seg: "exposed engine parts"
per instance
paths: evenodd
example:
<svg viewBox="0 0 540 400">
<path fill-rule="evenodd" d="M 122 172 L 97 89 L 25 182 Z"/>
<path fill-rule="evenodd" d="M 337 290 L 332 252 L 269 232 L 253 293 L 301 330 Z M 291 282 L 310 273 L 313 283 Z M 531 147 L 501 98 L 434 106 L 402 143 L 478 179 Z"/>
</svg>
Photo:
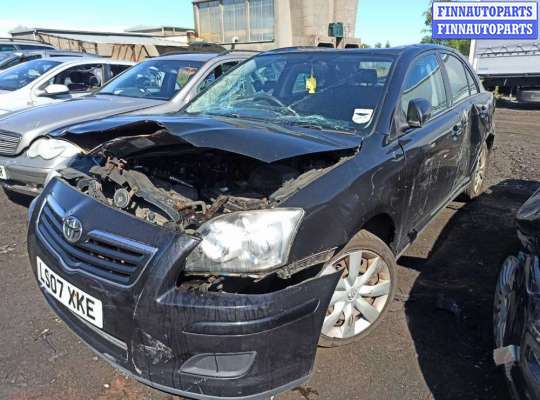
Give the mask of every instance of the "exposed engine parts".
<svg viewBox="0 0 540 400">
<path fill-rule="evenodd" d="M 270 164 L 239 155 L 216 150 L 192 148 L 176 151 L 159 151 L 133 156 L 126 160 L 119 159 L 109 155 L 102 155 L 102 162 L 89 168 L 86 174 L 64 177 L 75 180 L 77 188 L 100 201 L 130 213 L 149 222 L 179 231 L 194 230 L 207 221 L 219 215 L 234 212 L 270 208 L 283 200 L 283 193 L 294 193 L 295 181 L 304 186 L 308 177 L 318 176 L 341 160 L 335 155 L 322 155 L 292 159 L 278 163 Z"/>
</svg>

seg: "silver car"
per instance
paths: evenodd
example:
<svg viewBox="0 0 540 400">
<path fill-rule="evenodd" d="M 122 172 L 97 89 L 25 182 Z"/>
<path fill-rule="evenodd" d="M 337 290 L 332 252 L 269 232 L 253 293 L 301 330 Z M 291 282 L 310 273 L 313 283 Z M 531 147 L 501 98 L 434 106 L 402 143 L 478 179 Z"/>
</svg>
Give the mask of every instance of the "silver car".
<svg viewBox="0 0 540 400">
<path fill-rule="evenodd" d="M 69 142 L 45 137 L 51 132 L 64 129 L 76 124 L 121 114 L 160 114 L 179 111 L 189 100 L 202 91 L 228 70 L 254 54 L 234 51 L 220 54 L 215 53 L 179 54 L 157 57 L 138 64 L 112 80 L 92 95 L 56 104 L 38 107 L 10 114 L 0 118 L 0 183 L 8 193 L 13 192 L 34 196 L 38 195 L 44 186 L 57 170 L 64 168 L 73 157 L 84 152 L 81 148 Z"/>
</svg>

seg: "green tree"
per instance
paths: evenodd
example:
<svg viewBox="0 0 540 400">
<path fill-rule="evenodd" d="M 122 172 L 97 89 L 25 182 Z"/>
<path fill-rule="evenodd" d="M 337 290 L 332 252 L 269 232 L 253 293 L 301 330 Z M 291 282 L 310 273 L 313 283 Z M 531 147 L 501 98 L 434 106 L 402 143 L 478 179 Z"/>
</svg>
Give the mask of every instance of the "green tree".
<svg viewBox="0 0 540 400">
<path fill-rule="evenodd" d="M 377 42 L 376 44 L 375 42 L 374 48 L 382 48 L 382 44 L 381 42 Z"/>
<path fill-rule="evenodd" d="M 385 48 L 390 48 L 391 46 L 390 42 L 388 40 L 385 45 Z"/>
<path fill-rule="evenodd" d="M 428 34 L 420 41 L 423 43 L 432 43 L 439 44 L 454 48 L 461 52 L 463 55 L 468 56 L 470 49 L 470 40 L 466 39 L 451 39 L 447 40 L 435 39 L 432 38 L 432 6 L 433 0 L 431 0 L 429 8 L 423 13 L 425 20 L 425 28 L 423 32 Z M 454 0 L 437 0 L 447 2 L 456 1 Z"/>
</svg>

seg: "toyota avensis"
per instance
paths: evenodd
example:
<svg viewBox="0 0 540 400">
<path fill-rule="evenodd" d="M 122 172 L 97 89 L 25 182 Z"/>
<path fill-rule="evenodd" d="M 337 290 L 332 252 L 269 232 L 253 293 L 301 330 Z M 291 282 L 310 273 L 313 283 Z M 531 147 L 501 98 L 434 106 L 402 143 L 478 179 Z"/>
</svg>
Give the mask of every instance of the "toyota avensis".
<svg viewBox="0 0 540 400">
<path fill-rule="evenodd" d="M 143 383 L 168 392 L 199 399 L 262 399 L 304 383 L 312 373 L 317 345 L 332 347 L 356 342 L 378 326 L 396 292 L 396 259 L 436 214 L 458 195 L 473 198 L 481 193 L 490 148 L 494 140 L 494 97 L 485 91 L 465 59 L 449 48 L 419 45 L 405 48 L 365 50 L 283 49 L 257 55 L 228 74 L 196 98 L 177 115 L 116 117 L 76 126 L 50 140 L 68 140 L 89 151 L 50 182 L 32 206 L 28 241 L 29 253 L 37 280 L 51 308 L 96 352 Z"/>
</svg>

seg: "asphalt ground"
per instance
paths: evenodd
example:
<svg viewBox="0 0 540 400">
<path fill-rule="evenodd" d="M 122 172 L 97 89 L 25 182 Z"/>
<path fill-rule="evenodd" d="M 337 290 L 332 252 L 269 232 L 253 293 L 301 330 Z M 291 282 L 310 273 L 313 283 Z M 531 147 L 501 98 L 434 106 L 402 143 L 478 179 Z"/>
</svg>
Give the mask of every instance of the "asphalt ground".
<svg viewBox="0 0 540 400">
<path fill-rule="evenodd" d="M 399 285 L 398 294 L 385 320 L 370 336 L 359 343 L 336 349 L 319 349 L 313 377 L 306 385 L 278 396 L 278 400 L 423 399 L 508 399 L 508 394 L 502 373 L 494 367 L 492 360 L 492 311 L 493 293 L 500 265 L 506 256 L 516 252 L 519 246 L 513 223 L 513 217 L 517 209 L 540 184 L 540 109 L 517 107 L 511 104 L 501 104 L 496 112 L 497 138 L 491 160 L 485 193 L 472 203 L 454 202 L 441 212 L 399 261 Z M 82 344 L 48 308 L 33 278 L 26 252 L 26 210 L 24 205 L 13 203 L 1 192 L 0 197 L 0 399 L 13 400 L 162 400 L 174 397 L 146 387 L 114 370 Z"/>
</svg>

